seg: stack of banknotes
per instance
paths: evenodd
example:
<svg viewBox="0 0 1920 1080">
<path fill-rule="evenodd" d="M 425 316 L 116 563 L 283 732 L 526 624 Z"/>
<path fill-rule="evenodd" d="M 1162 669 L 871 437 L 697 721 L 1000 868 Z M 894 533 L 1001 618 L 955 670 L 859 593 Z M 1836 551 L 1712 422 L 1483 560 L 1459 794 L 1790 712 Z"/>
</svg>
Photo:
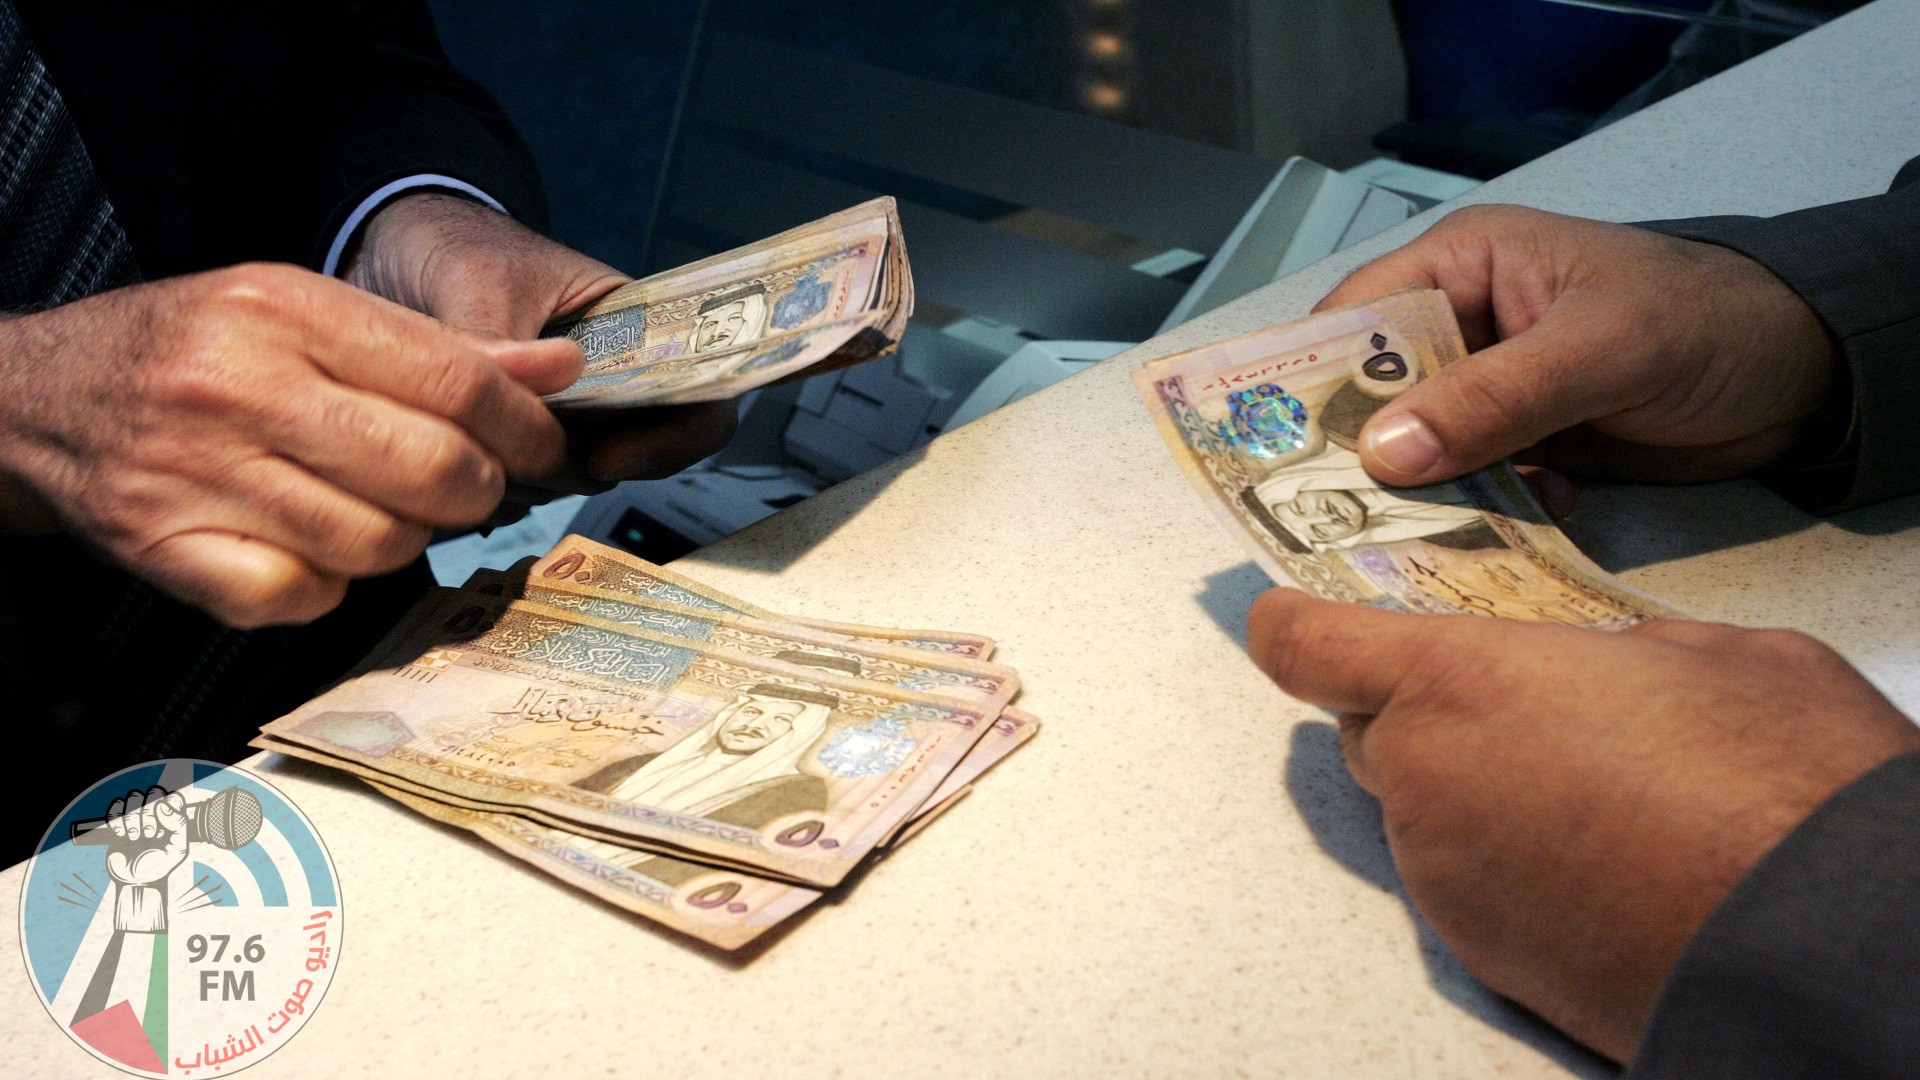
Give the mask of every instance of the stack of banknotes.
<svg viewBox="0 0 1920 1080">
<path fill-rule="evenodd" d="M 1502 463 L 1449 482 L 1408 488 L 1385 488 L 1365 473 L 1358 450 L 1359 431 L 1371 416 L 1414 385 L 1467 354 L 1451 306 L 1439 290 L 1406 290 L 1363 305 L 1328 312 L 1151 361 L 1134 375 L 1135 385 L 1179 466 L 1215 515 L 1275 581 L 1327 598 L 1406 612 L 1472 614 L 1612 629 L 1678 612 L 1615 579 L 1583 555 L 1555 525 L 1511 466 Z"/>
<path fill-rule="evenodd" d="M 622 286 L 592 305 L 547 329 L 579 342 L 587 361 L 581 379 L 545 400 L 559 410 L 596 410 L 727 400 L 769 383 L 820 373 L 882 356 L 896 348 L 914 305 L 914 290 L 895 201 L 885 196 L 761 241 Z"/>
<path fill-rule="evenodd" d="M 870 859 L 905 840 L 969 792 L 981 775 L 1036 733 L 1038 722 L 1010 705 L 1020 690 L 1016 671 L 991 661 L 995 643 L 976 634 L 866 627 L 773 614 L 615 548 L 570 535 L 541 557 L 507 571 L 481 570 L 463 586 L 427 596 L 345 680 L 263 730 L 253 745 L 351 772 L 420 814 L 463 828 L 570 885 L 723 949 L 737 949 L 804 909 Z"/>
</svg>

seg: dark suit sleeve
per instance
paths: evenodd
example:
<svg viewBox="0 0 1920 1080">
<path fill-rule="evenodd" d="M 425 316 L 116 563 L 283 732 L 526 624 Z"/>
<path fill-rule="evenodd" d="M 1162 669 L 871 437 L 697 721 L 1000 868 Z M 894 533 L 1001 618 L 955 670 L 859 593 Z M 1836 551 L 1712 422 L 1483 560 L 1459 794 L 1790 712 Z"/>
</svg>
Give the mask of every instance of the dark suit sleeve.
<svg viewBox="0 0 1920 1080">
<path fill-rule="evenodd" d="M 1836 795 L 1799 826 L 1740 881 L 1692 939 L 1662 993 L 1628 1077 L 1632 1080 L 1897 1077 L 1920 1071 L 1920 751 L 1891 760 Z"/>
<path fill-rule="evenodd" d="M 343 6 L 343 43 L 322 117 L 332 172 L 320 188 L 316 217 L 321 223 L 310 263 L 318 267 L 343 223 L 359 204 L 389 182 L 421 174 L 442 174 L 470 184 L 500 201 L 517 219 L 539 230 L 547 227 L 544 196 L 531 153 L 496 101 L 482 88 L 455 69 L 442 50 L 426 0 L 350 0 Z"/>
<path fill-rule="evenodd" d="M 1813 511 L 1831 512 L 1920 490 L 1920 401 L 1920 157 L 1899 171 L 1889 194 L 1809 209 L 1772 218 L 1722 217 L 1643 223 L 1643 228 L 1732 248 L 1767 266 L 1809 304 L 1831 332 L 1847 362 L 1852 396 L 1850 413 L 1844 400 L 1826 439 L 1818 436 L 1765 478 L 1785 496 Z"/>
</svg>

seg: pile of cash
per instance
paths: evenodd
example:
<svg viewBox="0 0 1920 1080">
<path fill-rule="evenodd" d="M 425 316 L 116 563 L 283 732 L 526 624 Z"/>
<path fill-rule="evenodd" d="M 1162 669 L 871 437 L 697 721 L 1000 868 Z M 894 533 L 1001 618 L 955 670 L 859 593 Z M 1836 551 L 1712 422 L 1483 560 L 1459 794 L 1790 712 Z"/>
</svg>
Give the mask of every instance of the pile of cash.
<svg viewBox="0 0 1920 1080">
<path fill-rule="evenodd" d="M 1678 612 L 1618 581 L 1582 555 L 1545 513 L 1515 470 L 1503 463 L 1442 484 L 1386 489 L 1364 472 L 1357 446 L 1361 428 L 1376 410 L 1466 352 L 1450 303 L 1439 290 L 1406 290 L 1363 305 L 1328 312 L 1151 361 L 1134 375 L 1135 385 L 1178 464 L 1210 508 L 1276 582 L 1328 598 L 1407 612 L 1474 614 L 1612 629 Z"/>
<path fill-rule="evenodd" d="M 587 361 L 581 379 L 544 399 L 556 410 L 596 410 L 727 400 L 769 383 L 817 374 L 879 357 L 896 349 L 914 305 L 914 290 L 895 201 L 884 196 L 761 241 L 625 285 L 547 330 L 579 342 Z"/>
<path fill-rule="evenodd" d="M 725 950 L 740 948 L 817 900 L 865 862 L 903 841 L 968 793 L 977 778 L 1035 734 L 1037 720 L 1009 706 L 1020 690 L 1015 670 L 991 662 L 995 643 L 976 634 L 875 628 L 776 615 L 613 547 L 569 535 L 545 555 L 508 571 L 480 571 L 462 587 L 431 593 L 341 683 L 263 729 L 254 746 L 346 770 L 407 807 L 466 830 L 570 885 Z"/>
</svg>

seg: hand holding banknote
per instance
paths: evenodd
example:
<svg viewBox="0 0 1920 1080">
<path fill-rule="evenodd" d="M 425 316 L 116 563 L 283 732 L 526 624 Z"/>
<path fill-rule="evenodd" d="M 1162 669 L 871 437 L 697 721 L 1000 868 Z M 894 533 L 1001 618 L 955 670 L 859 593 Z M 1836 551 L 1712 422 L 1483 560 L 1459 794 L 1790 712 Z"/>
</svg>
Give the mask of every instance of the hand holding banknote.
<svg viewBox="0 0 1920 1080">
<path fill-rule="evenodd" d="M 1547 463 L 1569 472 L 1662 482 L 1691 482 L 1739 475 L 1781 457 L 1825 402 L 1838 414 L 1833 426 L 1844 436 L 1848 387 L 1835 384 L 1834 353 L 1826 330 L 1807 304 L 1766 268 L 1733 250 L 1628 227 L 1509 206 L 1483 206 L 1456 211 L 1409 244 L 1359 269 L 1323 300 L 1316 310 L 1336 309 L 1412 287 L 1445 291 L 1472 353 L 1378 411 L 1361 434 L 1359 452 L 1370 473 L 1391 484 L 1419 484 L 1446 480 L 1544 442 Z"/>
<path fill-rule="evenodd" d="M 1475 618 L 1415 618 L 1318 600 L 1278 588 L 1258 602 L 1250 619 L 1250 653 L 1286 692 L 1339 713 L 1343 747 L 1356 779 L 1380 799 L 1391 851 L 1411 898 L 1471 972 L 1577 1038 L 1618 1060 L 1630 1058 L 1662 983 L 1697 927 L 1751 867 L 1816 807 L 1878 764 L 1920 746 L 1920 730 L 1833 650 L 1802 634 L 1671 620 L 1650 621 L 1618 633 Z"/>
<path fill-rule="evenodd" d="M 531 230 L 508 216 L 469 199 L 442 193 L 423 193 L 400 198 L 375 214 L 341 273 L 351 283 L 461 329 L 495 339 L 533 340 L 555 319 L 573 314 L 631 280 L 617 270 Z M 549 476 L 514 478 L 547 493 L 600 490 L 610 481 L 664 478 L 720 450 L 732 435 L 737 415 L 729 401 L 694 405 L 631 409 L 599 416 L 563 418 L 568 438 L 568 464 Z"/>
<path fill-rule="evenodd" d="M 1380 799 L 1390 846 L 1411 898 L 1474 974 L 1594 1048 L 1624 1062 L 1640 1044 L 1657 997 L 1689 942 L 1754 866 L 1836 792 L 1920 742 L 1912 723 L 1839 655 L 1805 635 L 1682 621 L 1618 593 L 1620 618 L 1569 599 L 1611 591 L 1599 568 L 1564 560 L 1558 532 L 1517 528 L 1530 511 L 1487 498 L 1511 473 L 1497 459 L 1540 443 L 1558 466 L 1662 481 L 1735 475 L 1780 457 L 1823 404 L 1844 418 L 1848 395 L 1820 321 L 1782 282 L 1743 255 L 1633 229 L 1505 207 L 1456 213 L 1416 242 L 1356 272 L 1307 321 L 1151 363 L 1137 380 L 1188 476 L 1284 584 L 1384 611 L 1273 589 L 1249 615 L 1250 654 L 1286 692 L 1339 714 L 1344 753 L 1357 781 Z M 1444 507 L 1465 497 L 1501 538 L 1494 544 L 1439 532 Z M 1345 445 L 1338 507 L 1324 483 L 1327 440 Z M 1511 615 L 1512 619 L 1412 618 L 1399 611 Z M 1363 347 L 1337 334 L 1367 334 L 1365 311 L 1381 322 Z M 1534 559 L 1515 562 L 1505 548 L 1531 548 Z M 1466 343 L 1453 336 L 1452 312 L 1466 325 Z"/>
</svg>

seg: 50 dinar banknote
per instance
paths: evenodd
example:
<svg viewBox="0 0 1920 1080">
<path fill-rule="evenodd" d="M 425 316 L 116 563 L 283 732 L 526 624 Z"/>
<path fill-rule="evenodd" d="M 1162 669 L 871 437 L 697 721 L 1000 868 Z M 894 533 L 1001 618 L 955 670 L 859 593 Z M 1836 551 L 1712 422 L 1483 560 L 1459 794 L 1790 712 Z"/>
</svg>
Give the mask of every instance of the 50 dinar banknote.
<svg viewBox="0 0 1920 1080">
<path fill-rule="evenodd" d="M 519 573 L 530 581 L 575 584 L 692 607 L 744 614 L 770 621 L 789 623 L 840 636 L 855 642 L 898 646 L 988 660 L 996 647 L 992 639 L 980 635 L 934 630 L 878 628 L 775 613 L 757 607 L 625 551 L 578 535 L 567 535 L 548 552 Z"/>
<path fill-rule="evenodd" d="M 558 821 L 820 885 L 833 885 L 919 808 L 991 728 L 1000 709 L 684 640 L 524 601 L 498 607 L 456 596 L 430 614 L 373 666 L 263 729 L 264 733 L 434 790 L 498 805 L 528 807 Z"/>
<path fill-rule="evenodd" d="M 516 859 L 617 906 L 726 950 L 741 948 L 819 898 L 821 890 L 764 877 L 733 867 L 707 864 L 597 837 L 589 837 L 480 802 L 461 800 L 304 747 L 263 736 L 260 746 L 354 773 L 397 802 L 445 824 L 467 829 Z M 971 784 L 1036 733 L 1040 721 L 1019 710 L 1010 708 L 923 805 L 885 840 L 885 847 L 901 844 L 970 789 Z"/>
<path fill-rule="evenodd" d="M 1386 488 L 1366 474 L 1356 449 L 1360 428 L 1380 407 L 1466 353 L 1450 305 L 1441 291 L 1409 290 L 1367 304 L 1332 311 L 1148 362 L 1134 377 L 1135 385 L 1180 468 L 1216 515 L 1274 580 L 1320 596 L 1406 612 L 1464 613 L 1610 628 L 1677 613 L 1665 604 L 1621 583 L 1583 556 L 1552 522 L 1511 467 L 1502 463 L 1444 483 L 1408 488 Z"/>
</svg>

